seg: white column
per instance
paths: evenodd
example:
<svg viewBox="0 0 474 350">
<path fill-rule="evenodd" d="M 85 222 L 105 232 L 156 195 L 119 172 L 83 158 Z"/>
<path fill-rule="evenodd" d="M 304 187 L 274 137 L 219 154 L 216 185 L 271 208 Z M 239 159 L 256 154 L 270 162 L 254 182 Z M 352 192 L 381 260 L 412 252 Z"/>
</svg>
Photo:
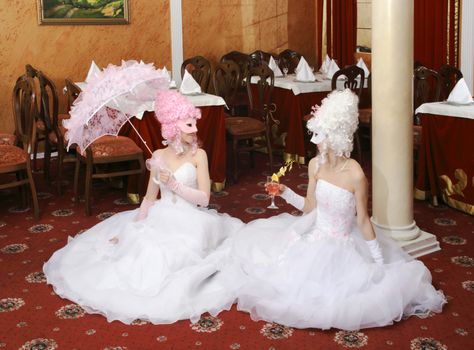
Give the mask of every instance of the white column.
<svg viewBox="0 0 474 350">
<path fill-rule="evenodd" d="M 474 19 L 474 1 L 466 0 L 462 1 L 461 20 L 461 54 L 460 69 L 471 92 L 474 94 Z"/>
<path fill-rule="evenodd" d="M 180 86 L 181 80 L 181 65 L 183 61 L 183 42 L 182 19 L 182 4 L 181 0 L 170 0 L 171 39 L 172 61 L 172 79 L 176 81 L 177 86 Z"/>
<path fill-rule="evenodd" d="M 372 145 L 372 163 L 373 221 L 375 231 L 389 234 L 415 257 L 439 249 L 439 245 L 434 236 L 429 234 L 423 234 L 414 221 L 413 208 L 413 120 L 412 112 L 413 86 L 413 0 L 372 0 Z"/>
</svg>

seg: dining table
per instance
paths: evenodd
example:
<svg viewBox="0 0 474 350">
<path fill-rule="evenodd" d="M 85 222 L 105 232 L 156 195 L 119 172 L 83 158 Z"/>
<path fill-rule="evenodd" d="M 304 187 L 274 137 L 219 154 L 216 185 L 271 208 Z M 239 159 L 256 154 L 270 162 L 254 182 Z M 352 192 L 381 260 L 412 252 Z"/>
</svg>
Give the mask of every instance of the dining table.
<svg viewBox="0 0 474 350">
<path fill-rule="evenodd" d="M 279 137 L 276 139 L 283 145 L 284 151 L 284 159 L 296 161 L 300 164 L 304 164 L 306 153 L 305 149 L 309 146 L 304 142 L 310 138 L 304 136 L 307 131 L 303 117 L 311 112 L 313 106 L 320 105 L 322 101 L 332 89 L 331 86 L 331 79 L 319 72 L 315 74 L 315 81 L 298 81 L 295 74 L 289 74 L 279 77 L 275 77 L 272 101 L 276 106 L 276 110 L 273 114 L 274 118 L 279 121 L 278 130 Z M 342 76 L 337 82 L 336 86 L 338 90 L 344 89 L 344 84 L 345 80 Z M 251 81 L 254 94 L 256 96 L 256 84 L 259 78 L 253 76 Z"/>
<path fill-rule="evenodd" d="M 435 206 L 440 198 L 449 206 L 474 216 L 474 103 L 466 104 L 459 104 L 444 102 L 433 102 L 424 104 L 417 108 L 415 113 L 420 117 L 422 128 L 421 146 L 419 150 L 415 194 L 415 198 L 422 200 L 430 198 Z"/>
</svg>

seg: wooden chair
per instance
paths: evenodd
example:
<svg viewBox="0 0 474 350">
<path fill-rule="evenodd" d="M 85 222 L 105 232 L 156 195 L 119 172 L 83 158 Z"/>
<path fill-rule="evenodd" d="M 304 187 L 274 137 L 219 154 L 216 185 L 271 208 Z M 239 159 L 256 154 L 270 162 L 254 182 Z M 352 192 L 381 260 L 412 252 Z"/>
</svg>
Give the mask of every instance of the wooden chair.
<svg viewBox="0 0 474 350">
<path fill-rule="evenodd" d="M 446 64 L 441 66 L 438 72 L 440 79 L 440 97 L 439 97 L 441 101 L 447 100 L 452 90 L 456 84 L 463 76 L 461 71 L 455 67 Z"/>
<path fill-rule="evenodd" d="M 211 68 L 210 62 L 205 58 L 201 56 L 195 56 L 184 61 L 181 66 L 181 77 L 183 77 L 186 69 L 201 87 L 202 92 L 208 92 L 209 82 L 210 82 Z"/>
<path fill-rule="evenodd" d="M 54 83 L 42 72 L 38 71 L 37 75 L 39 80 L 41 93 L 41 106 L 40 110 L 42 115 L 42 119 L 45 123 L 48 132 L 45 147 L 44 167 L 48 179 L 50 172 L 50 164 L 51 154 L 54 149 L 58 152 L 58 158 L 56 182 L 58 194 L 62 195 L 62 176 L 64 163 L 76 162 L 77 160 L 76 153 L 74 149 L 70 152 L 67 152 L 64 137 L 66 130 L 62 123 L 62 121 L 69 118 L 70 114 L 58 114 L 58 97 L 57 90 Z"/>
<path fill-rule="evenodd" d="M 435 102 L 440 101 L 441 85 L 439 74 L 435 71 L 431 69 L 427 68 L 423 66 L 420 66 L 414 69 L 414 85 L 413 83 L 414 91 L 414 104 L 413 108 L 414 112 L 418 107 L 424 103 L 431 102 Z M 416 126 L 420 124 L 419 118 L 415 115 L 414 117 Z"/>
<path fill-rule="evenodd" d="M 32 175 L 31 162 L 31 154 L 32 146 L 35 142 L 36 134 L 34 108 L 35 98 L 32 86 L 31 80 L 26 77 L 17 81 L 13 90 L 13 108 L 15 124 L 16 145 L 4 144 L 0 146 L 0 174 L 8 174 L 16 177 L 13 181 L 0 183 L 0 189 L 13 188 L 28 185 L 31 193 L 32 200 L 35 219 L 39 220 L 39 208 L 35 183 Z M 27 201 L 26 191 L 22 190 L 22 201 L 25 206 Z"/>
<path fill-rule="evenodd" d="M 438 72 L 423 66 L 418 66 L 414 71 L 413 80 L 414 96 L 413 100 L 414 104 L 413 109 L 414 116 L 413 137 L 414 158 L 415 164 L 417 161 L 418 155 L 418 151 L 421 145 L 422 132 L 423 132 L 420 118 L 415 112 L 418 107 L 424 103 L 431 102 L 436 102 L 440 100 L 441 86 L 441 82 Z M 416 164 L 414 168 L 416 171 Z"/>
<path fill-rule="evenodd" d="M 280 68 L 288 68 L 288 74 L 292 74 L 295 73 L 295 70 L 300 60 L 302 55 L 295 51 L 294 50 L 286 49 L 280 53 L 278 57 L 279 59 L 279 64 Z"/>
<path fill-rule="evenodd" d="M 230 117 L 226 118 L 225 125 L 228 137 L 232 145 L 233 173 L 233 179 L 236 183 L 238 176 L 238 171 L 239 155 L 242 153 L 250 153 L 250 160 L 253 167 L 253 152 L 264 147 L 269 155 L 270 174 L 273 170 L 273 159 L 271 133 L 271 127 L 273 123 L 279 124 L 273 117 L 272 113 L 277 109 L 271 102 L 274 84 L 274 73 L 265 63 L 257 67 L 250 68 L 246 78 L 246 83 L 249 100 L 250 111 L 248 116 Z M 255 76 L 260 79 L 257 84 L 251 84 L 251 78 Z"/>
<path fill-rule="evenodd" d="M 239 66 L 240 72 L 240 83 L 234 100 L 234 104 L 233 113 L 239 115 L 245 116 L 249 114 L 248 96 L 246 86 L 244 79 L 246 77 L 251 66 L 251 60 L 250 56 L 244 53 L 237 51 L 232 51 L 222 56 L 220 62 L 226 62 L 230 61 L 234 62 Z"/>
<path fill-rule="evenodd" d="M 35 120 L 36 136 L 35 141 L 33 145 L 33 167 L 37 172 L 38 168 L 37 165 L 37 161 L 38 147 L 40 142 L 46 143 L 46 138 L 47 132 L 45 123 L 40 112 L 41 100 L 41 94 L 39 86 L 39 82 L 37 74 L 38 70 L 29 64 L 25 65 L 25 66 L 25 76 L 31 78 L 30 82 L 31 81 L 33 92 L 35 99 L 34 104 L 33 113 Z M 44 173 L 45 179 L 50 174 Z"/>
<path fill-rule="evenodd" d="M 215 93 L 220 96 L 225 100 L 226 104 L 229 108 L 230 115 L 235 115 L 236 95 L 241 83 L 240 70 L 238 65 L 233 61 L 228 60 L 220 63 L 216 66 L 212 75 L 213 84 Z"/>
<path fill-rule="evenodd" d="M 332 78 L 331 85 L 332 90 L 337 90 L 337 84 L 339 76 L 346 76 L 343 86 L 350 89 L 358 96 L 360 101 L 365 80 L 365 74 L 363 69 L 355 65 L 351 65 L 341 69 L 334 74 Z M 354 141 L 359 162 L 362 162 L 362 152 L 360 140 L 359 129 L 355 134 Z"/>
<path fill-rule="evenodd" d="M 249 54 L 252 64 L 252 66 L 258 66 L 262 63 L 264 63 L 268 64 L 271 56 L 273 56 L 271 53 L 260 50 L 257 50 Z"/>
<path fill-rule="evenodd" d="M 77 162 L 76 163 L 74 179 L 74 196 L 76 203 L 79 198 L 78 190 L 81 164 L 85 164 L 85 209 L 87 217 L 91 215 L 91 195 L 92 183 L 94 179 L 106 179 L 114 177 L 123 177 L 133 175 L 138 175 L 139 177 L 137 193 L 141 193 L 141 186 L 144 180 L 144 174 L 145 168 L 143 156 L 143 151 L 136 145 L 132 139 L 124 136 L 103 136 L 95 141 L 83 151 L 76 147 Z M 66 84 L 68 96 L 68 102 L 71 106 L 82 90 L 68 78 Z"/>
</svg>

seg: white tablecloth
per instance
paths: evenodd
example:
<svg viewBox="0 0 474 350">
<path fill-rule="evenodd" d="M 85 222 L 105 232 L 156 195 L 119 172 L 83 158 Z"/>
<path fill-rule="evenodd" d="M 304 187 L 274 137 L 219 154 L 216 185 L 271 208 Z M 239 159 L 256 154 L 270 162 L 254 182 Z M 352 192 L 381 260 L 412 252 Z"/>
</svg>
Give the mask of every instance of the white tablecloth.
<svg viewBox="0 0 474 350">
<path fill-rule="evenodd" d="M 193 103 L 195 107 L 216 106 L 227 106 L 224 100 L 222 97 L 210 94 L 202 93 L 203 94 L 184 95 Z M 149 101 L 142 101 L 140 106 L 135 106 L 135 110 L 137 110 L 137 113 L 135 113 L 135 117 L 142 119 L 144 111 L 154 111 L 154 99 Z M 126 96 L 118 97 L 106 105 L 109 107 L 119 110 L 123 110 L 122 105 L 127 105 L 127 108 L 129 108 L 129 103 L 126 99 Z M 83 90 L 84 90 L 88 83 L 82 82 L 77 82 L 76 85 Z M 64 91 L 67 92 L 66 88 L 65 86 Z"/>
<path fill-rule="evenodd" d="M 447 116 L 457 117 L 470 119 L 474 119 L 474 104 L 464 105 L 456 105 L 445 102 L 435 102 L 431 103 L 426 103 L 422 105 L 416 109 L 415 114 L 422 113 Z"/>
<path fill-rule="evenodd" d="M 316 82 L 304 82 L 296 81 L 296 74 L 290 74 L 285 77 L 275 77 L 274 87 L 275 86 L 283 89 L 292 90 L 295 96 L 303 93 L 322 92 L 327 92 L 331 91 L 331 79 L 324 78 L 322 74 L 316 73 Z M 337 80 L 337 89 L 340 90 L 344 89 L 344 78 Z M 252 84 L 256 84 L 260 78 L 253 76 L 251 82 Z"/>
</svg>

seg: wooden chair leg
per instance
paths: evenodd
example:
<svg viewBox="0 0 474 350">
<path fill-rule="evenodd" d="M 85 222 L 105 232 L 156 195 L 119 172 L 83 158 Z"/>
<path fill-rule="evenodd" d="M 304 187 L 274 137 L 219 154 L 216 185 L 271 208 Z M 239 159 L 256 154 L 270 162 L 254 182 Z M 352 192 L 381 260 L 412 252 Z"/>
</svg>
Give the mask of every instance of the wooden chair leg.
<svg viewBox="0 0 474 350">
<path fill-rule="evenodd" d="M 30 188 L 33 206 L 35 219 L 39 220 L 40 217 L 37 193 L 34 180 L 32 175 L 32 171 L 31 167 L 29 163 L 27 163 L 27 175 Z"/>
<path fill-rule="evenodd" d="M 51 143 L 47 140 L 45 141 L 44 160 L 43 169 L 44 173 L 44 177 L 47 182 L 51 181 L 50 180 L 50 169 L 51 149 Z"/>
<path fill-rule="evenodd" d="M 89 162 L 87 162 L 86 166 L 85 187 L 85 206 L 86 216 L 90 216 L 91 214 L 91 198 L 90 194 L 92 183 L 92 169 L 93 165 Z"/>
<path fill-rule="evenodd" d="M 39 143 L 38 139 L 36 139 L 33 148 L 33 167 L 35 171 L 38 171 L 37 163 L 37 159 L 38 143 Z"/>
<path fill-rule="evenodd" d="M 58 159 L 57 174 L 56 178 L 57 184 L 57 191 L 59 196 L 63 195 L 62 194 L 62 172 L 64 157 L 64 149 L 63 149 L 60 147 L 58 147 Z"/>
<path fill-rule="evenodd" d="M 238 157 L 237 148 L 238 140 L 234 138 L 233 137 L 232 144 L 233 163 L 233 175 L 234 183 L 238 182 L 237 181 L 238 173 L 237 175 L 238 169 Z"/>
<path fill-rule="evenodd" d="M 81 163 L 79 158 L 77 158 L 75 163 L 74 180 L 74 189 L 73 187 L 74 195 L 74 200 L 76 203 L 79 202 L 79 197 L 78 188 L 80 169 L 80 165 Z"/>
</svg>

